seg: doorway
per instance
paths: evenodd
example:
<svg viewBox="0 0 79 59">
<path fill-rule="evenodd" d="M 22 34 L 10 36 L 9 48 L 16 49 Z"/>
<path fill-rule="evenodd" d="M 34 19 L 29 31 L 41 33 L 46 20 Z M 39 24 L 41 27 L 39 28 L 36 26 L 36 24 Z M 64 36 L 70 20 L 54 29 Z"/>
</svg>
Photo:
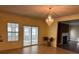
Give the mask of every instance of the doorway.
<svg viewBox="0 0 79 59">
<path fill-rule="evenodd" d="M 76 20 L 64 21 L 58 22 L 58 28 L 57 41 L 57 47 L 58 47 L 72 51 L 79 53 L 79 47 L 78 42 L 79 44 L 78 40 L 79 36 L 79 20 L 78 19 Z M 63 34 L 63 35 L 62 36 L 62 34 Z"/>
<path fill-rule="evenodd" d="M 24 37 L 23 42 L 23 46 L 27 46 L 34 45 L 38 44 L 38 27 L 25 26 L 24 27 Z"/>
</svg>

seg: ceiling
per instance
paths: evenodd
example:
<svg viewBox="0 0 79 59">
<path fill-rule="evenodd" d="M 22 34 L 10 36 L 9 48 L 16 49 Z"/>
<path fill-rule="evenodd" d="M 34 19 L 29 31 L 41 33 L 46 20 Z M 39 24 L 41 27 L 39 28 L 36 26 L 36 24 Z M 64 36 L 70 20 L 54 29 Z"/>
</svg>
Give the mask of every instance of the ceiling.
<svg viewBox="0 0 79 59">
<path fill-rule="evenodd" d="M 77 26 L 78 25 L 79 27 L 79 19 L 74 19 L 76 20 L 65 21 L 61 21 L 61 23 L 68 24 L 74 26 L 72 25 Z"/>
<path fill-rule="evenodd" d="M 0 11 L 4 11 L 12 13 L 15 13 L 23 15 L 35 17 L 42 18 L 46 18 L 49 12 L 49 7 L 51 7 L 52 8 L 51 13 L 52 13 L 52 17 L 57 18 L 58 17 L 67 16 L 68 15 L 79 14 L 79 6 L 77 5 L 69 5 L 71 6 L 67 5 L 49 5 L 51 6 L 47 5 L 10 5 L 12 6 L 8 5 L 10 6 L 5 5 L 7 6 L 3 5 L 4 6 L 0 5 Z"/>
</svg>

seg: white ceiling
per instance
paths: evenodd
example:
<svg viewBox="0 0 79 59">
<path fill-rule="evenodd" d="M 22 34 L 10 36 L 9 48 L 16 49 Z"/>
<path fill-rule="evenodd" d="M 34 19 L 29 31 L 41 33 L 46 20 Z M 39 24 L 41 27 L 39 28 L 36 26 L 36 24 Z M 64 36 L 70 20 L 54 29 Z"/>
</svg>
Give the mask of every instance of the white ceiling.
<svg viewBox="0 0 79 59">
<path fill-rule="evenodd" d="M 72 6 L 67 5 L 50 5 L 52 6 L 46 5 L 13 5 L 9 6 L 5 5 L 7 6 L 3 5 L 5 6 L 0 5 L 0 11 L 4 11 L 12 13 L 22 14 L 23 15 L 35 17 L 42 18 L 46 18 L 49 12 L 49 7 L 53 8 L 52 9 L 52 17 L 56 18 L 58 17 L 67 16 L 65 15 L 79 14 L 79 6 L 77 5 L 73 5 L 75 6 L 71 5 Z"/>
</svg>

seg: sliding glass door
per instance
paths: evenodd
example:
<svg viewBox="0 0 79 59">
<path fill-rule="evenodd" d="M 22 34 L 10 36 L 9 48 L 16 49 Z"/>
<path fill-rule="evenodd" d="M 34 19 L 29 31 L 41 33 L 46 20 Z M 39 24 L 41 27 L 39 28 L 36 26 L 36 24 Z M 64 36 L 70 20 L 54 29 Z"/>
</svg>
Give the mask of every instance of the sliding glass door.
<svg viewBox="0 0 79 59">
<path fill-rule="evenodd" d="M 26 46 L 38 44 L 38 27 L 25 26 L 24 27 L 24 38 L 23 45 Z"/>
<path fill-rule="evenodd" d="M 32 45 L 37 44 L 38 44 L 38 27 L 32 27 Z"/>
<path fill-rule="evenodd" d="M 32 45 L 31 44 L 31 27 L 29 26 L 24 26 L 24 43 L 23 41 L 24 46 Z"/>
</svg>

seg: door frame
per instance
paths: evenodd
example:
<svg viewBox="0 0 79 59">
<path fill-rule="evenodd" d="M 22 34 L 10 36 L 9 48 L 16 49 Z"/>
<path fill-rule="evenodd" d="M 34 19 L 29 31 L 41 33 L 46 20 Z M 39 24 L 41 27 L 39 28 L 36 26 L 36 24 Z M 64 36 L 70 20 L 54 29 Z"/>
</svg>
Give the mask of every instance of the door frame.
<svg viewBox="0 0 79 59">
<path fill-rule="evenodd" d="M 22 45 L 23 47 L 27 47 L 36 45 L 39 45 L 39 26 L 33 25 L 23 25 L 23 31 L 22 29 L 23 34 L 23 38 L 22 42 L 23 40 Z M 31 27 L 31 45 L 25 46 L 24 45 L 24 26 L 28 26 Z M 32 45 L 32 27 L 38 27 L 38 44 L 34 44 Z"/>
</svg>

